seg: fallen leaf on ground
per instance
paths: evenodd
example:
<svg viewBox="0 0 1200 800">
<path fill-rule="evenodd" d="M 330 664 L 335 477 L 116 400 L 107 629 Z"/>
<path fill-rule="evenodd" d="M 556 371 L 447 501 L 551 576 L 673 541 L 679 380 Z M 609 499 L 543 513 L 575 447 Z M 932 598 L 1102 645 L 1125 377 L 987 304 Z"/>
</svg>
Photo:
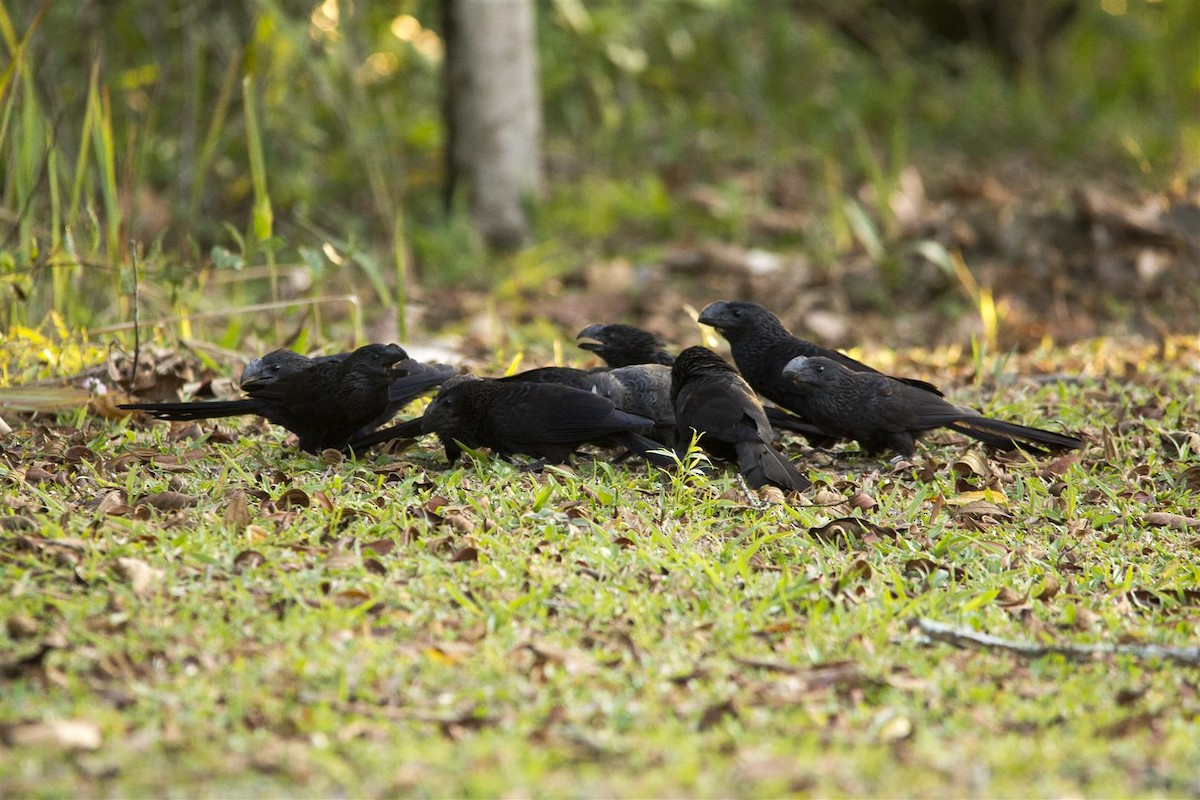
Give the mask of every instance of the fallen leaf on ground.
<svg viewBox="0 0 1200 800">
<path fill-rule="evenodd" d="M 84 720 L 55 720 L 57 721 L 21 723 L 3 728 L 3 739 L 10 746 L 51 746 L 67 749 L 94 750 L 100 747 L 102 740 L 99 726 L 92 722 Z"/>
<path fill-rule="evenodd" d="M 153 592 L 165 577 L 165 571 L 151 566 L 147 563 L 138 559 L 125 557 L 117 559 L 116 570 L 119 576 L 130 585 L 135 595 L 142 597 Z"/>
<path fill-rule="evenodd" d="M 1200 528 L 1200 519 L 1184 516 L 1179 514 L 1164 512 L 1150 512 L 1145 515 L 1144 520 L 1148 525 L 1155 526 L 1162 526 L 1176 530 L 1182 530 L 1186 528 Z"/>
</svg>

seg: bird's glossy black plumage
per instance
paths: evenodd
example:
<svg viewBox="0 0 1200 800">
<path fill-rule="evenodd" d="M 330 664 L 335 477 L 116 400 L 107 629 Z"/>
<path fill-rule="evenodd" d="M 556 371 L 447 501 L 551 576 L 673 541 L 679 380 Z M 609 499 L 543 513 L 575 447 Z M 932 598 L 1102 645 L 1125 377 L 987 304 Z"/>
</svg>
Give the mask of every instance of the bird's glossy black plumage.
<svg viewBox="0 0 1200 800">
<path fill-rule="evenodd" d="M 672 393 L 680 443 L 690 442 L 694 432 L 700 433 L 699 446 L 716 457 L 737 463 L 740 471 L 750 485 L 757 487 L 770 483 L 781 488 L 802 491 L 812 485 L 772 444 L 773 433 L 760 402 L 751 387 L 717 354 L 703 347 L 689 347 L 680 353 L 672 367 Z"/>
<path fill-rule="evenodd" d="M 717 301 L 706 306 L 699 315 L 699 321 L 717 329 L 730 344 L 733 360 L 749 384 L 760 394 L 782 408 L 798 416 L 804 422 L 820 428 L 818 409 L 811 407 L 812 394 L 798 390 L 795 384 L 782 376 L 783 367 L 792 359 L 799 356 L 828 358 L 854 372 L 881 374 L 872 368 L 840 352 L 824 348 L 792 335 L 774 314 L 758 304 L 745 301 Z M 1020 444 L 1011 437 L 995 431 L 977 429 L 963 422 L 954 422 L 947 426 L 997 449 L 1013 449 Z M 917 379 L 892 378 L 897 381 L 939 397 L 943 394 L 933 385 Z M 805 434 L 811 443 L 820 446 L 827 446 L 836 442 L 841 436 L 831 431 L 824 431 L 825 436 Z"/>
<path fill-rule="evenodd" d="M 296 434 L 302 450 L 316 453 L 328 448 L 344 449 L 357 431 L 379 419 L 390 406 L 390 388 L 403 371 L 408 354 L 398 345 L 371 344 L 347 354 L 344 358 L 314 360 L 305 365 L 288 367 L 266 380 L 250 381 L 251 396 L 241 400 L 186 403 L 138 403 L 122 405 L 123 409 L 144 411 L 161 420 L 197 420 L 245 414 L 256 414 Z"/>
<path fill-rule="evenodd" d="M 624 447 L 658 464 L 669 464 L 669 459 L 651 452 L 661 446 L 641 435 L 653 426 L 652 420 L 620 410 L 611 401 L 592 392 L 563 384 L 482 379 L 471 376 L 458 376 L 446 382 L 423 415 L 423 431 L 438 435 L 452 464 L 461 453 L 460 443 L 472 449 L 486 447 L 504 457 L 521 454 L 552 462 L 566 462 L 580 446 L 588 443 Z"/>
<path fill-rule="evenodd" d="M 914 440 L 929 429 L 950 427 L 977 437 L 979 433 L 1002 438 L 1034 451 L 1081 448 L 1083 442 L 1077 437 L 985 417 L 972 409 L 953 405 L 941 397 L 878 373 L 856 372 L 829 358 L 800 356 L 788 361 L 781 374 L 808 398 L 805 407 L 808 419 L 832 434 L 857 441 L 869 453 L 895 451 L 910 457 L 915 451 Z"/>
</svg>

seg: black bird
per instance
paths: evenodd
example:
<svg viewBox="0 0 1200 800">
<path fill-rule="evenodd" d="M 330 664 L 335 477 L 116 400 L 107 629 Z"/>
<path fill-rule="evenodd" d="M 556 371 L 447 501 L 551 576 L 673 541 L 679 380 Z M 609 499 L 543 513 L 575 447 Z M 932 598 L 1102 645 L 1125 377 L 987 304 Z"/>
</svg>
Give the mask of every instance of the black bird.
<svg viewBox="0 0 1200 800">
<path fill-rule="evenodd" d="M 701 434 L 698 443 L 701 448 L 719 458 L 738 463 L 740 472 L 750 485 L 757 488 L 769 483 L 784 489 L 803 491 L 812 485 L 772 444 L 772 431 L 760 402 L 752 389 L 733 368 L 714 352 L 702 347 L 689 347 L 680 353 L 672 368 L 672 396 L 675 408 L 679 442 L 690 442 L 694 431 Z"/>
<path fill-rule="evenodd" d="M 399 345 L 369 344 L 339 359 L 319 359 L 291 371 L 283 370 L 265 382 L 252 382 L 253 394 L 246 399 L 192 403 L 137 403 L 120 405 L 123 409 L 144 411 L 159 419 L 174 420 L 194 420 L 254 413 L 296 434 L 302 450 L 318 453 L 327 448 L 344 449 L 357 431 L 379 419 L 390 404 L 389 388 L 402 373 L 408 357 Z"/>
<path fill-rule="evenodd" d="M 456 376 L 445 383 L 423 415 L 423 432 L 437 434 L 452 465 L 461 453 L 461 445 L 472 448 L 487 447 L 503 457 L 522 454 L 553 463 L 568 461 L 578 447 L 586 443 L 624 447 L 661 466 L 673 464 L 670 458 L 651 452 L 661 446 L 639 434 L 652 428 L 652 420 L 619 410 L 611 401 L 592 392 L 560 384 L 483 379 L 472 376 Z"/>
<path fill-rule="evenodd" d="M 381 414 L 358 431 L 348 444 L 352 449 L 362 450 L 371 445 L 398 438 L 415 438 L 421 436 L 421 421 L 419 417 L 376 432 L 377 427 L 389 421 L 400 410 L 422 395 L 432 390 L 457 371 L 451 366 L 437 363 L 427 364 L 409 358 L 398 366 L 407 374 L 398 375 L 389 387 L 389 403 Z M 258 396 L 262 389 L 280 378 L 300 371 L 316 364 L 335 364 L 343 362 L 351 353 L 347 352 L 311 357 L 286 349 L 277 349 L 247 363 L 239 380 L 240 387 L 251 397 Z M 175 407 L 171 417 L 165 416 L 166 410 L 159 408 L 162 419 L 211 419 L 252 413 L 239 400 L 227 403 L 206 402 L 170 404 Z"/>
<path fill-rule="evenodd" d="M 708 305 L 701 311 L 698 321 L 714 327 L 729 341 L 734 362 L 749 384 L 763 396 L 820 429 L 819 410 L 813 407 L 812 393 L 799 390 L 795 384 L 782 375 L 783 368 L 792 359 L 799 356 L 828 358 L 852 371 L 868 374 L 883 374 L 839 352 L 821 347 L 793 336 L 771 312 L 757 304 L 744 301 L 718 301 Z M 991 447 L 1008 450 L 1027 445 L 994 425 L 985 430 L 959 420 L 945 426 L 976 439 Z M 895 377 L 897 381 L 938 397 L 943 395 L 935 386 L 924 381 Z M 810 442 L 818 446 L 828 446 L 843 436 L 832 431 L 825 431 L 826 437 L 808 436 Z M 1058 448 L 1058 434 L 1051 434 L 1041 444 Z"/>
<path fill-rule="evenodd" d="M 732 356 L 739 371 L 755 390 L 780 406 L 804 416 L 802 410 L 793 407 L 796 401 L 791 385 L 780 376 L 784 364 L 796 356 L 820 356 L 832 359 L 855 371 L 878 372 L 872 368 L 838 351 L 825 348 L 792 335 L 775 315 L 761 305 L 746 301 L 715 301 L 702 309 L 697 321 L 714 328 L 730 343 Z M 941 392 L 936 386 L 916 379 L 895 378 L 940 396 Z"/>
<path fill-rule="evenodd" d="M 577 334 L 580 348 L 593 352 L 603 360 L 609 368 L 614 368 L 645 364 L 672 365 L 676 357 L 666 350 L 666 342 L 658 335 L 637 327 L 620 323 L 608 324 L 596 323 L 586 327 Z"/>
<path fill-rule="evenodd" d="M 366 426 L 371 430 L 389 420 L 401 409 L 423 394 L 431 391 L 456 372 L 455 368 L 448 365 L 435 363 L 427 364 L 408 358 L 401 366 L 403 373 L 397 377 L 389 388 L 389 404 L 376 423 Z M 248 363 L 244 369 L 239 382 L 244 391 L 253 397 L 258 388 L 269 384 L 280 377 L 319 363 L 341 363 L 351 354 L 347 352 L 311 358 L 287 349 L 278 349 Z"/>
<path fill-rule="evenodd" d="M 525 383 L 556 384 L 588 391 L 592 391 L 597 374 L 604 370 L 584 370 L 570 367 L 548 366 L 531 369 L 493 380 L 505 383 Z M 363 431 L 351 441 L 351 446 L 360 449 L 396 439 L 406 439 L 419 437 L 423 434 L 422 417 L 418 417 L 375 431 Z"/>
<path fill-rule="evenodd" d="M 926 431 L 941 427 L 950 427 L 975 436 L 969 428 L 974 427 L 1040 452 L 1044 449 L 1072 449 L 1082 447 L 1083 441 L 1076 437 L 984 417 L 973 409 L 954 405 L 938 396 L 879 373 L 856 372 L 829 358 L 799 356 L 787 362 L 781 374 L 807 397 L 806 418 L 832 434 L 857 441 L 868 454 L 893 450 L 910 457 L 915 451 L 914 440 Z"/>
</svg>

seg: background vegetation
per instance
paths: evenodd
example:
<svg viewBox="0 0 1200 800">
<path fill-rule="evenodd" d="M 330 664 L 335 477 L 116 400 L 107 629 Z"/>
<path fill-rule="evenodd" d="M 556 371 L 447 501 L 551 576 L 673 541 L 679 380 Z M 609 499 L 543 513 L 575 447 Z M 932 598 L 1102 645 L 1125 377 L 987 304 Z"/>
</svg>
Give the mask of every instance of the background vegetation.
<svg viewBox="0 0 1200 800">
<path fill-rule="evenodd" d="M 439 7 L 436 2 L 181 2 L 181 0 L 0 4 L 0 32 L 10 59 L 0 78 L 0 305 L 5 323 L 38 324 L 52 309 L 69 329 L 129 322 L 133 241 L 142 251 L 144 309 L 152 319 L 271 300 L 327 298 L 354 291 L 370 309 L 440 285 L 523 288 L 578 274 L 597 259 L 655 260 L 671 245 L 707 239 L 793 249 L 829 269 L 864 247 L 893 289 L 910 270 L 894 255 L 902 234 L 888 199 L 911 164 L 931 175 L 951 164 L 982 172 L 1015 156 L 1066 187 L 1081 176 L 1110 178 L 1133 196 L 1185 182 L 1200 156 L 1200 64 L 1194 43 L 1200 27 L 1196 3 L 1137 0 L 1044 4 L 1065 20 L 1040 34 L 1019 58 L 991 27 L 947 33 L 940 23 L 994 6 L 982 0 L 905 3 L 877 0 L 833 4 L 783 2 L 539 3 L 539 38 L 550 187 L 538 210 L 536 240 L 516 255 L 487 254 L 473 235 L 458 197 L 448 211 L 443 190 Z M 208 331 L 230 345 L 270 318 L 222 317 Z M 756 220 L 765 210 L 798 216 L 765 234 Z M 344 315 L 344 303 L 321 304 Z"/>
</svg>

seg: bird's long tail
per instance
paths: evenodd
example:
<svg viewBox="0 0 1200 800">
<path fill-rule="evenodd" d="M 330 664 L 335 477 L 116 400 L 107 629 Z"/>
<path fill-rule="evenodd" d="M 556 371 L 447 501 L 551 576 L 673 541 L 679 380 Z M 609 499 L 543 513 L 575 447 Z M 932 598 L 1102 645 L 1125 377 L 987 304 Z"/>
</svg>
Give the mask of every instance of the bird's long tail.
<svg viewBox="0 0 1200 800">
<path fill-rule="evenodd" d="M 258 403 L 251 398 L 225 401 L 140 403 L 120 404 L 118 408 L 145 412 L 159 419 L 175 421 L 185 421 L 220 418 L 248 414 L 258 413 Z"/>
<path fill-rule="evenodd" d="M 839 441 L 838 437 L 831 436 L 820 428 L 807 422 L 795 415 L 773 406 L 765 406 L 764 410 L 768 421 L 778 437 L 781 432 L 795 433 L 804 436 L 813 447 L 829 447 Z"/>
<path fill-rule="evenodd" d="M 369 433 L 357 436 L 350 441 L 349 446 L 354 450 L 359 451 L 376 444 L 397 439 L 414 439 L 422 436 L 422 428 L 423 416 L 418 417 Z"/>
<path fill-rule="evenodd" d="M 1040 453 L 1054 452 L 1081 448 L 1085 443 L 1082 439 L 1075 436 L 985 417 L 979 416 L 959 420 L 947 426 L 952 429 L 983 442 L 987 446 L 1003 450 L 1022 449 Z"/>
<path fill-rule="evenodd" d="M 769 483 L 783 489 L 803 491 L 811 487 L 811 482 L 797 471 L 788 459 L 772 447 L 758 441 L 743 441 L 736 444 L 740 472 L 752 487 L 757 488 Z"/>
<path fill-rule="evenodd" d="M 612 434 L 606 437 L 612 444 L 626 448 L 630 452 L 640 455 L 649 463 L 655 466 L 669 469 L 675 466 L 675 459 L 662 452 L 655 452 L 665 450 L 665 445 L 635 433 L 625 431 Z"/>
</svg>

